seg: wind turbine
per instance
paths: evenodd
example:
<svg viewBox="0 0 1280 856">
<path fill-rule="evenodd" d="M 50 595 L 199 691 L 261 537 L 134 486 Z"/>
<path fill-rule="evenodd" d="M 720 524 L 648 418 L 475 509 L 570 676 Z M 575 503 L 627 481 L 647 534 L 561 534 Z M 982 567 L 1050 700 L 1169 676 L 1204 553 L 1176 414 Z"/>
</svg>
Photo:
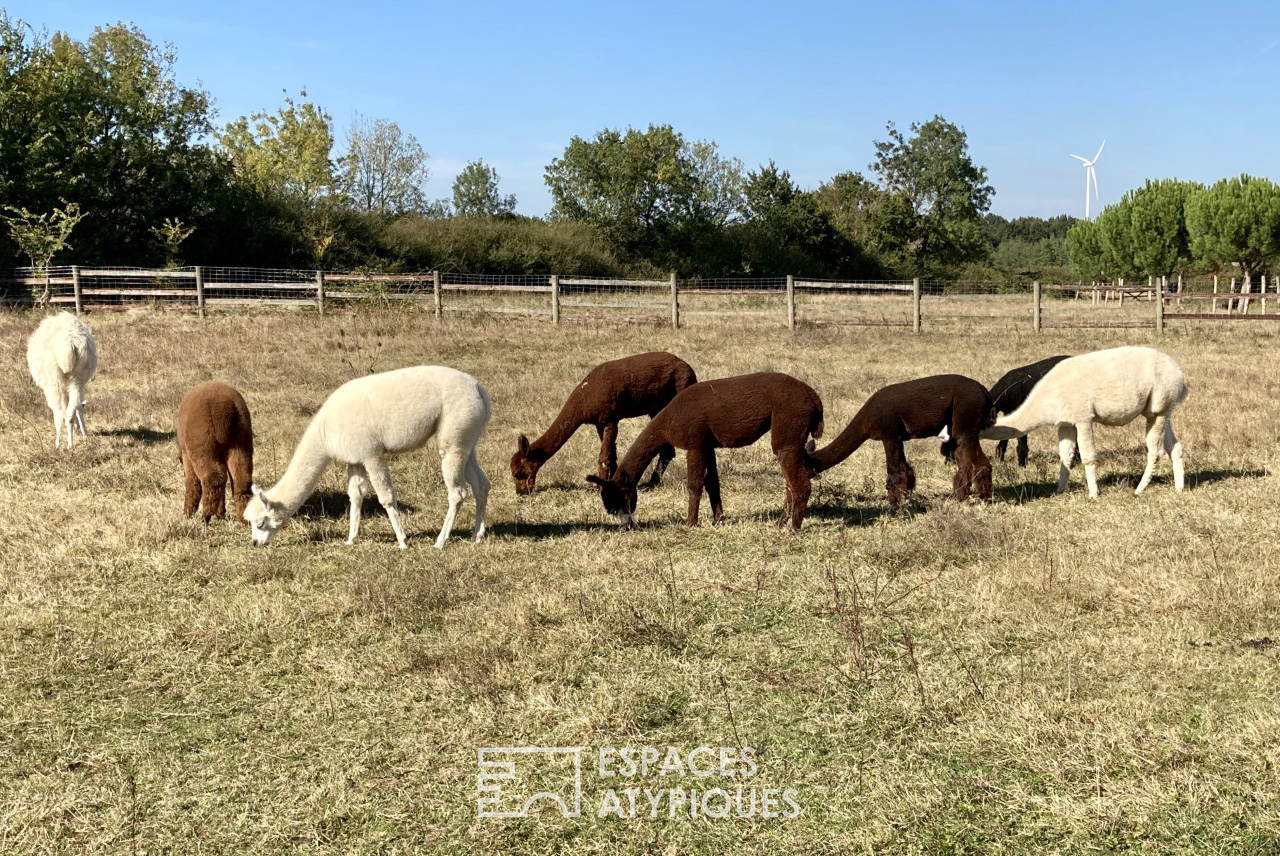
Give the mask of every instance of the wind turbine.
<svg viewBox="0 0 1280 856">
<path fill-rule="evenodd" d="M 1094 194 L 1094 198 L 1098 199 L 1098 191 L 1096 177 L 1095 164 L 1105 146 L 1105 139 L 1092 160 L 1087 160 L 1079 155 L 1072 155 L 1070 156 L 1082 162 L 1085 170 L 1086 183 L 1085 190 L 1085 220 L 1090 219 L 1090 202 L 1089 193 L 1090 183 L 1092 182 Z"/>
</svg>

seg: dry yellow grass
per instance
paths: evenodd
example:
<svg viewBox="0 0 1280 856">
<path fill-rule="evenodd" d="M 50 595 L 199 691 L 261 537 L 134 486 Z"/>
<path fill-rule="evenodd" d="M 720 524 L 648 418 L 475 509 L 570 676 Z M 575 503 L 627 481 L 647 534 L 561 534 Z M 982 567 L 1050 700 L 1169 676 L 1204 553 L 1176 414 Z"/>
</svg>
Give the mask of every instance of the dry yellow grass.
<svg viewBox="0 0 1280 856">
<path fill-rule="evenodd" d="M 23 349 L 34 315 L 0 315 L 0 549 L 0 852 L 27 853 L 782 853 L 1278 852 L 1280 563 L 1270 521 L 1277 504 L 1274 334 L 1254 327 L 1178 327 L 1158 342 L 1148 331 L 1031 331 L 960 323 L 914 336 L 900 329 L 782 329 L 707 323 L 677 333 L 665 328 L 445 321 L 410 312 L 198 318 L 143 312 L 91 315 L 101 355 L 86 417 L 92 436 L 72 454 L 54 453 L 49 413 L 25 373 Z M 1143 497 L 1131 495 L 1143 463 L 1138 426 L 1100 432 L 1102 498 L 1089 502 L 1077 474 L 1070 494 L 1054 497 L 1054 437 L 1033 434 L 1031 467 L 997 464 L 995 503 L 955 504 L 935 441 L 908 444 L 921 483 L 912 512 L 885 514 L 882 450 L 869 446 L 820 480 L 801 536 L 774 529 L 784 489 L 766 444 L 720 455 L 727 525 L 686 530 L 682 457 L 659 490 L 640 497 L 641 530 L 620 534 L 581 480 L 594 466 L 596 436 L 585 429 L 542 471 L 538 494 L 517 502 L 506 465 L 518 433 L 545 429 L 572 384 L 602 359 L 669 347 L 707 378 L 768 369 L 796 374 L 821 392 L 833 433 L 879 385 L 928 374 L 959 371 L 991 384 L 1005 369 L 1046 355 L 1151 342 L 1180 360 L 1193 390 L 1174 420 L 1187 451 L 1189 491 L 1174 494 L 1166 461 Z M 310 414 L 337 384 L 359 374 L 415 363 L 445 363 L 475 374 L 489 387 L 495 412 L 480 460 L 494 482 L 488 540 L 470 545 L 471 505 L 442 554 L 430 548 L 446 504 L 434 448 L 392 462 L 411 545 L 398 552 L 384 514 L 370 508 L 358 546 L 345 547 L 345 480 L 335 467 L 310 505 L 267 549 L 251 550 L 245 528 L 184 521 L 173 421 L 180 395 L 196 381 L 220 377 L 242 390 L 254 414 L 259 481 L 278 478 Z M 801 815 L 792 819 L 595 818 L 605 782 L 590 771 L 596 746 L 755 746 L 761 787 L 796 788 Z M 538 745 L 587 747 L 583 818 L 477 819 L 477 747 Z M 642 786 L 706 787 L 704 781 L 648 779 Z M 624 447 L 641 426 L 624 425 Z"/>
</svg>

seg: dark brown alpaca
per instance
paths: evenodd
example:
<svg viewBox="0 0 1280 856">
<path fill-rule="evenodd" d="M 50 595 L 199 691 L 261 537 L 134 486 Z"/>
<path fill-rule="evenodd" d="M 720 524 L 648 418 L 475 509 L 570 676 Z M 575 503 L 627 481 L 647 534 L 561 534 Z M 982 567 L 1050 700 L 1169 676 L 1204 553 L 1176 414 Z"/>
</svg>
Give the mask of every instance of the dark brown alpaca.
<svg viewBox="0 0 1280 856">
<path fill-rule="evenodd" d="M 591 371 L 569 395 L 552 425 L 532 443 L 522 433 L 510 464 L 517 495 L 528 495 L 534 490 L 538 471 L 571 437 L 581 425 L 594 425 L 601 440 L 597 473 L 603 480 L 612 477 L 617 467 L 616 437 L 620 420 L 642 416 L 654 417 L 680 392 L 698 382 L 694 370 L 684 361 L 669 352 L 651 352 L 602 363 Z M 658 450 L 659 459 L 646 488 L 655 486 L 675 452 L 670 446 Z"/>
<path fill-rule="evenodd" d="M 249 410 L 241 394 L 225 383 L 210 380 L 193 387 L 180 402 L 177 421 L 177 436 L 185 477 L 184 515 L 189 517 L 201 506 L 205 524 L 213 517 L 225 518 L 225 486 L 230 477 L 237 520 L 243 521 L 245 508 L 249 502 L 253 480 L 253 434 Z"/>
<path fill-rule="evenodd" d="M 1023 404 L 1033 388 L 1053 367 L 1069 356 L 1059 355 L 1043 359 L 1035 363 L 1010 370 L 991 388 L 992 412 L 996 417 L 1013 413 Z M 1016 451 L 1018 464 L 1024 468 L 1027 464 L 1029 452 L 1027 435 L 1018 437 Z M 1009 440 L 999 440 L 996 449 L 996 457 L 1002 462 L 1005 458 Z"/>
<path fill-rule="evenodd" d="M 651 460 L 666 446 L 686 450 L 689 503 L 687 524 L 696 527 L 704 485 L 708 494 L 715 524 L 724 519 L 715 449 L 747 447 L 768 432 L 786 482 L 786 501 L 779 525 L 790 524 L 796 531 L 801 527 L 811 489 L 811 477 L 805 461 L 805 446 L 810 436 L 822 437 L 823 409 L 819 395 L 806 384 L 785 374 L 759 373 L 700 382 L 683 391 L 647 425 L 627 453 L 611 480 L 589 475 L 586 480 L 599 486 L 606 511 L 619 516 L 624 528 L 632 525 L 637 499 L 637 482 Z"/>
<path fill-rule="evenodd" d="M 991 424 L 991 397 L 985 387 L 977 381 L 958 375 L 939 375 L 886 386 L 873 394 L 834 441 L 809 455 L 809 461 L 815 475 L 841 463 L 868 440 L 880 441 L 885 445 L 888 501 L 896 510 L 915 487 L 915 472 L 905 458 L 904 440 L 944 436 L 942 452 L 948 458 L 952 453 L 958 462 L 958 470 L 953 482 L 954 497 L 963 500 L 973 491 L 985 500 L 992 496 L 991 465 L 979 443 L 980 432 Z"/>
</svg>

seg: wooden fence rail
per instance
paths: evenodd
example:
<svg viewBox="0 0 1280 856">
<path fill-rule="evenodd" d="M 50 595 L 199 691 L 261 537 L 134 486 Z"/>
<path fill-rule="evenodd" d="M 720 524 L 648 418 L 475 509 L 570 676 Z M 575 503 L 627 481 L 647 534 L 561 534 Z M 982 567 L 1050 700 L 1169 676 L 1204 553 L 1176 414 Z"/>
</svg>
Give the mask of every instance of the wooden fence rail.
<svg viewBox="0 0 1280 856">
<path fill-rule="evenodd" d="M 409 306 L 444 315 L 543 316 L 555 325 L 567 319 L 588 317 L 686 326 L 736 320 L 778 324 L 794 330 L 803 325 L 908 326 L 914 331 L 956 322 L 1030 326 L 1033 331 L 1080 327 L 1152 329 L 1160 333 L 1169 321 L 1280 320 L 1280 281 L 1264 276 L 1246 292 L 1242 278 L 1221 289 L 1219 279 L 1167 283 L 1162 277 L 1132 283 L 1030 283 L 1019 286 L 964 282 L 820 280 L 792 276 L 767 278 L 627 279 L 555 275 L 471 275 L 440 272 L 396 273 L 196 267 L 175 270 L 69 266 L 40 271 L 22 269 L 0 276 L 0 302 L 11 306 L 48 305 L 83 311 L 146 305 L 194 309 L 202 317 L 212 308 L 272 307 L 313 308 L 320 313 L 357 305 Z"/>
</svg>

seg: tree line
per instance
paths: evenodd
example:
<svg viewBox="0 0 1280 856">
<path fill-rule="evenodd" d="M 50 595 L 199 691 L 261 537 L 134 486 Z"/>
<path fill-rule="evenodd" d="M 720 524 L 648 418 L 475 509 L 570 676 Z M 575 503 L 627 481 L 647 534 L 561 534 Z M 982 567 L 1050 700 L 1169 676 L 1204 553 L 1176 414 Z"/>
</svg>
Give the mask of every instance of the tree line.
<svg viewBox="0 0 1280 856">
<path fill-rule="evenodd" d="M 1067 245 L 1072 271 L 1083 281 L 1107 281 L 1204 273 L 1239 272 L 1243 291 L 1251 291 L 1254 280 L 1280 260 L 1280 187 L 1267 179 L 1245 175 L 1222 180 L 1210 186 L 1194 182 L 1174 180 L 1148 180 L 1143 187 L 1126 193 L 1120 202 L 1106 207 L 1096 220 L 1076 222 L 1067 232 Z"/>
<path fill-rule="evenodd" d="M 422 144 L 389 119 L 356 116 L 340 140 L 331 116 L 303 92 L 283 94 L 282 105 L 215 126 L 212 95 L 175 80 L 173 47 L 155 45 L 133 24 L 99 27 L 85 40 L 37 31 L 0 11 L 0 218 L 0 263 L 181 265 L 185 263 L 526 273 L 731 275 L 894 278 L 914 276 L 1011 280 L 1066 272 L 1069 218 L 1006 220 L 989 212 L 994 190 L 969 155 L 965 131 L 939 115 L 901 130 L 890 123 L 866 171 L 843 171 L 813 189 L 803 189 L 774 161 L 749 170 L 710 141 L 690 141 L 669 125 L 602 130 L 590 138 L 574 137 L 544 171 L 553 204 L 547 217 L 521 216 L 494 168 L 477 159 L 460 171 L 447 197 L 428 198 L 429 158 Z"/>
</svg>

